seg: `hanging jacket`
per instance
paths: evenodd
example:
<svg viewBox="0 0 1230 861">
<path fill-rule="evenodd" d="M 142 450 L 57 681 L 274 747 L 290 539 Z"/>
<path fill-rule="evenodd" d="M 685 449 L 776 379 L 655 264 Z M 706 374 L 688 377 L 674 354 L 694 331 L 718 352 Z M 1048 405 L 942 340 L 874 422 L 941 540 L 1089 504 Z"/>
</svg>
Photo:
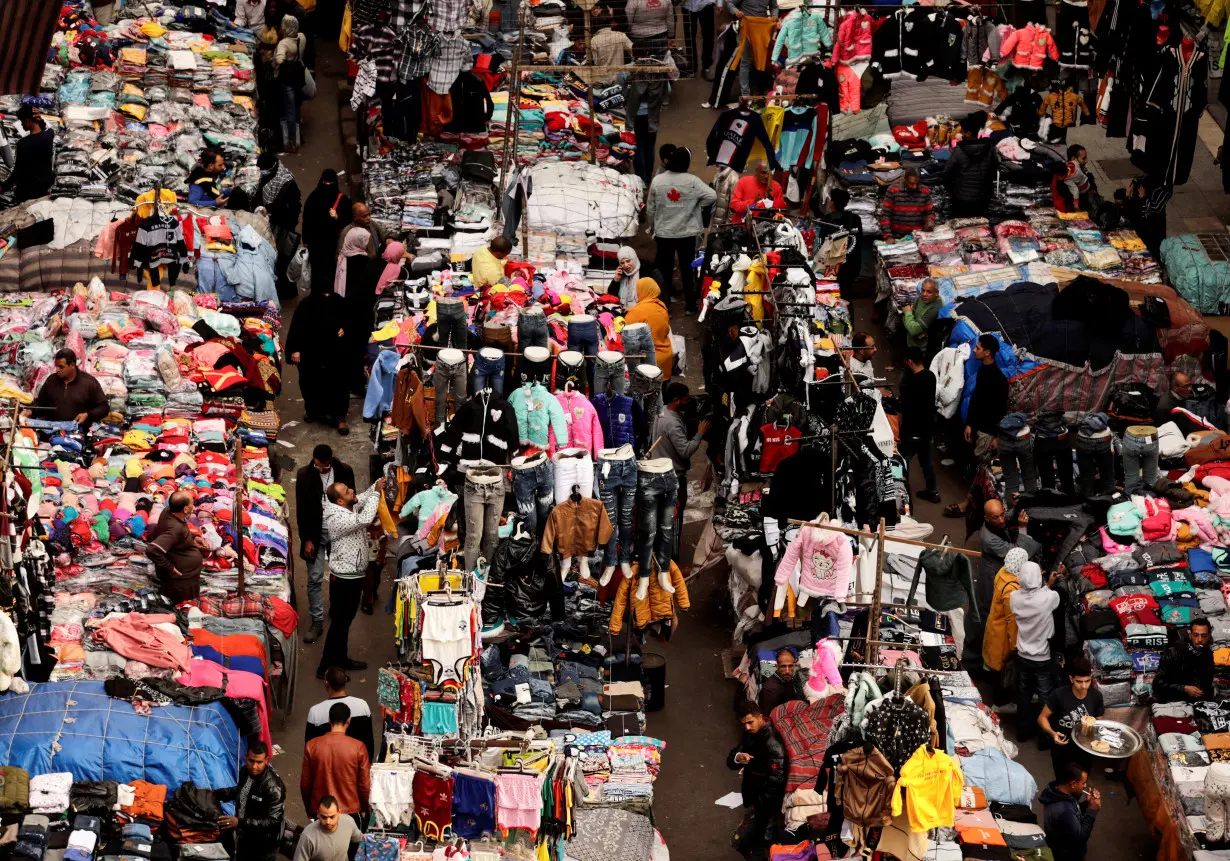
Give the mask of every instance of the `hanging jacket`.
<svg viewBox="0 0 1230 861">
<path fill-rule="evenodd" d="M 556 447 L 571 447 L 584 449 L 596 459 L 599 449 L 603 447 L 604 439 L 603 429 L 594 406 L 582 393 L 574 389 L 566 391 L 562 390 L 554 394 L 562 409 L 567 427 L 567 436 L 562 439 L 556 436 Z"/>
<path fill-rule="evenodd" d="M 965 103 L 989 109 L 992 105 L 1008 96 L 1008 91 L 1003 81 L 997 73 L 988 68 L 977 66 L 969 69 L 966 80 L 966 88 Z"/>
<path fill-rule="evenodd" d="M 482 603 L 485 623 L 489 624 L 506 616 L 510 621 L 538 619 L 548 611 L 548 593 L 547 574 L 539 558 L 537 540 L 532 533 L 520 532 L 503 539 L 497 546 L 488 576 L 488 591 Z"/>
<path fill-rule="evenodd" d="M 872 46 L 872 61 L 881 71 L 884 78 L 890 80 L 902 77 L 910 77 L 920 81 L 925 81 L 933 68 L 936 32 L 928 13 L 920 8 L 910 11 L 900 10 L 884 21 L 874 35 Z"/>
<path fill-rule="evenodd" d="M 1147 71 L 1142 74 L 1139 102 L 1134 102 L 1129 141 L 1132 145 L 1132 163 L 1150 176 L 1173 185 L 1185 183 L 1189 178 L 1195 150 L 1199 120 L 1207 103 L 1208 56 L 1197 44 L 1189 59 L 1185 60 L 1181 46 L 1168 46 L 1162 49 Z"/>
<path fill-rule="evenodd" d="M 1038 111 L 1040 117 L 1050 117 L 1053 127 L 1061 129 L 1068 128 L 1078 125 L 1082 115 L 1087 117 L 1089 113 L 1088 108 L 1080 94 L 1071 89 L 1067 89 L 1060 93 L 1052 92 L 1045 97 Z"/>
<path fill-rule="evenodd" d="M 1070 24 L 1070 30 L 1065 30 L 1063 44 L 1060 48 L 1059 59 L 1059 65 L 1064 68 L 1091 69 L 1095 64 L 1097 54 L 1095 38 L 1089 29 L 1077 23 Z"/>
<path fill-rule="evenodd" d="M 929 368 L 936 377 L 936 408 L 940 415 L 950 419 L 955 415 L 960 404 L 964 387 L 964 369 L 970 353 L 969 344 L 962 344 L 956 347 L 947 347 L 940 350 L 932 360 Z"/>
<path fill-rule="evenodd" d="M 1056 62 L 1059 58 L 1058 48 L 1050 31 L 1045 27 L 1031 23 L 1008 35 L 1001 44 L 1000 51 L 1002 57 L 1010 59 L 1013 64 L 1019 68 L 1034 70 L 1041 70 L 1047 57 Z"/>
<path fill-rule="evenodd" d="M 853 824 L 865 827 L 886 826 L 892 821 L 892 801 L 896 783 L 893 767 L 881 752 L 873 748 L 867 753 L 860 747 L 842 755 L 836 770 L 836 796 L 842 806 L 845 818 Z"/>
<path fill-rule="evenodd" d="M 449 89 L 453 111 L 452 120 L 444 127 L 445 131 L 455 133 L 484 134 L 487 130 L 487 126 L 493 114 L 494 107 L 488 87 L 480 77 L 471 71 L 462 71 Z"/>
<path fill-rule="evenodd" d="M 934 41 L 931 47 L 932 63 L 930 73 L 954 82 L 964 79 L 967 69 L 963 53 L 963 41 L 964 33 L 961 19 L 956 15 L 946 11 L 940 11 L 931 17 L 931 37 Z"/>
<path fill-rule="evenodd" d="M 517 449 L 519 437 L 518 421 L 511 404 L 493 393 L 480 392 L 463 404 L 449 423 L 436 428 L 436 446 L 440 460 L 462 472 L 478 460 L 485 460 L 498 464 L 507 464 Z M 542 446 L 546 447 L 545 429 Z M 550 398 L 557 408 L 559 403 Z"/>
<path fill-rule="evenodd" d="M 561 403 L 540 382 L 518 387 L 509 398 L 514 413 L 520 445 L 533 445 L 546 450 L 549 446 L 548 430 L 554 433 L 557 446 L 568 440 L 568 426 Z"/>
<path fill-rule="evenodd" d="M 647 433 L 647 425 L 643 412 L 631 396 L 616 393 L 609 395 L 604 391 L 595 395 L 592 401 L 602 435 L 602 447 L 614 448 L 627 444 L 632 444 L 637 451 L 641 451 L 645 444 Z"/>
<path fill-rule="evenodd" d="M 772 47 L 771 60 L 776 62 L 784 48 L 786 53 L 785 66 L 796 66 L 804 55 L 819 53 L 821 46 L 828 48 L 833 47 L 833 36 L 821 14 L 811 11 L 804 6 L 788 14 L 780 25 L 780 29 Z"/>
<path fill-rule="evenodd" d="M 956 609 L 970 608 L 974 617 L 978 618 L 978 607 L 974 597 L 971 567 L 967 555 L 928 548 L 920 554 L 906 604 L 913 604 L 922 571 L 926 570 L 926 605 L 940 613 Z"/>
<path fill-rule="evenodd" d="M 622 632 L 627 616 L 629 602 L 631 603 L 633 628 L 640 632 L 655 622 L 674 620 L 677 609 L 690 609 L 690 597 L 681 571 L 673 560 L 670 564 L 670 580 L 676 592 L 668 593 L 659 585 L 657 577 L 650 577 L 646 597 L 640 600 L 635 597 L 639 568 L 639 563 L 632 563 L 633 577 L 620 579 L 612 607 L 609 625 L 610 634 L 615 637 Z"/>
<path fill-rule="evenodd" d="M 795 564 L 802 566 L 796 592 L 803 591 L 813 595 L 843 599 L 847 597 L 853 569 L 853 555 L 849 540 L 844 534 L 820 528 L 803 527 L 795 538 L 787 547 L 776 570 L 775 581 L 779 586 L 793 581 Z"/>
<path fill-rule="evenodd" d="M 391 408 L 397 377 L 397 366 L 400 359 L 400 353 L 394 349 L 381 350 L 373 366 L 363 406 L 363 418 L 370 421 L 381 418 Z"/>
<path fill-rule="evenodd" d="M 981 64 L 985 55 L 989 49 L 992 34 L 995 32 L 995 26 L 991 18 L 975 16 L 971 18 L 962 35 L 961 56 L 967 66 L 972 67 Z"/>
<path fill-rule="evenodd" d="M 873 38 L 872 19 L 869 13 L 858 11 L 851 11 L 843 16 L 839 24 L 832 57 L 834 62 L 851 64 L 865 62 L 871 59 Z"/>
</svg>

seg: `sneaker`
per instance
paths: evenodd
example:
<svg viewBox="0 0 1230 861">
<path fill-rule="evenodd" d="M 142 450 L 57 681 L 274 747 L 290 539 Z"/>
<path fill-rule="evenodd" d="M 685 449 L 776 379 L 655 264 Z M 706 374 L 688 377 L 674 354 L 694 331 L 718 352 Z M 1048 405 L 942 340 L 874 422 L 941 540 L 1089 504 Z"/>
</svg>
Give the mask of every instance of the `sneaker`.
<svg viewBox="0 0 1230 861">
<path fill-rule="evenodd" d="M 340 662 L 340 666 L 344 669 L 349 670 L 366 670 L 369 665 L 365 662 L 347 658 Z"/>
<path fill-rule="evenodd" d="M 304 643 L 309 644 L 314 643 L 323 635 L 324 629 L 323 621 L 313 620 L 308 631 L 304 637 Z"/>
<path fill-rule="evenodd" d="M 484 641 L 490 639 L 500 636 L 504 632 L 505 626 L 503 618 L 490 625 L 483 627 L 481 634 Z"/>
<path fill-rule="evenodd" d="M 932 490 L 917 491 L 915 495 L 919 498 L 929 502 L 937 504 L 941 502 L 941 498 L 938 491 Z"/>
<path fill-rule="evenodd" d="M 700 106 L 704 109 L 711 109 L 713 106 L 709 101 L 703 101 Z"/>
</svg>

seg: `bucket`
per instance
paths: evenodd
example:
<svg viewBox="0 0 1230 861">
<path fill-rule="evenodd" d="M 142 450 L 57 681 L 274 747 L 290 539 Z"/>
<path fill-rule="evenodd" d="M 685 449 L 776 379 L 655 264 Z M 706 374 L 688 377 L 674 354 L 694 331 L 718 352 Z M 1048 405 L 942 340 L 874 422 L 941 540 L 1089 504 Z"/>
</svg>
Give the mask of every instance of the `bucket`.
<svg viewBox="0 0 1230 861">
<path fill-rule="evenodd" d="M 645 653 L 642 657 L 642 667 L 644 676 L 645 700 L 645 712 L 655 712 L 664 708 L 666 700 L 666 658 L 662 655 L 650 653 Z"/>
</svg>

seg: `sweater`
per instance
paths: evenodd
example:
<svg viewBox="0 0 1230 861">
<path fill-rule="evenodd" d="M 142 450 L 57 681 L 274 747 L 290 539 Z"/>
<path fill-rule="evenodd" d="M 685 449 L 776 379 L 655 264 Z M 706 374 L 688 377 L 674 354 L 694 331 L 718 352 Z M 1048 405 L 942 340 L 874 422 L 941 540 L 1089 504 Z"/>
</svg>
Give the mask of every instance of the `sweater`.
<svg viewBox="0 0 1230 861">
<path fill-rule="evenodd" d="M 759 114 L 754 111 L 742 108 L 733 108 L 722 113 L 709 133 L 706 144 L 708 164 L 724 165 L 741 174 L 744 170 L 753 141 L 758 140 L 769 155 L 772 169 L 782 169 L 776 162 L 775 149 Z"/>
<path fill-rule="evenodd" d="M 1008 603 L 1016 620 L 1017 630 L 1017 654 L 1025 660 L 1045 661 L 1050 659 L 1050 640 L 1054 633 L 1054 611 L 1059 605 L 1060 599 L 1058 594 L 1043 584 L 1040 568 L 1036 563 L 1029 562 L 1025 564 L 1019 576 L 1022 588 L 1008 596 Z"/>
<path fill-rule="evenodd" d="M 716 191 L 693 174 L 664 171 L 653 179 L 647 197 L 647 227 L 655 238 L 671 239 L 700 236 L 704 231 L 702 211 L 705 207 L 712 206 L 716 200 Z"/>
<path fill-rule="evenodd" d="M 520 445 L 535 445 L 545 450 L 549 447 L 548 429 L 553 431 L 558 445 L 569 439 L 568 423 L 561 405 L 540 382 L 520 387 L 511 395 L 509 400 L 515 415 Z"/>
<path fill-rule="evenodd" d="M 934 203 L 929 189 L 921 185 L 915 190 L 911 191 L 903 185 L 893 185 L 889 190 L 882 203 L 881 225 L 883 233 L 887 236 L 903 236 L 919 229 L 930 229 L 935 223 Z"/>
<path fill-rule="evenodd" d="M 786 204 L 781 184 L 772 179 L 770 188 L 766 189 L 755 176 L 744 176 L 738 180 L 730 201 L 730 210 L 733 214 L 732 222 L 736 224 L 743 222 L 749 210 L 757 206 L 762 199 L 771 199 L 775 209 L 786 209 Z"/>
<path fill-rule="evenodd" d="M 699 448 L 702 438 L 698 435 L 689 440 L 686 433 L 686 427 L 683 419 L 675 410 L 667 409 L 655 420 L 652 432 L 653 442 L 657 442 L 655 453 L 660 453 L 664 457 L 670 457 L 677 474 L 685 474 L 690 467 L 692 456 Z"/>
<path fill-rule="evenodd" d="M 775 583 L 780 586 L 791 581 L 796 564 L 801 564 L 801 569 L 796 592 L 803 591 L 813 595 L 843 599 L 847 598 L 853 570 L 853 555 L 849 539 L 841 533 L 819 528 L 803 527 L 796 539 L 788 545 L 776 570 Z"/>
<path fill-rule="evenodd" d="M 912 308 L 903 311 L 903 321 L 907 334 L 906 338 L 907 346 L 925 350 L 929 343 L 928 334 L 931 327 L 934 323 L 943 304 L 942 300 L 938 297 L 930 303 L 925 303 L 920 300 L 915 303 Z"/>
<path fill-rule="evenodd" d="M 568 446 L 587 450 L 595 459 L 599 449 L 603 447 L 604 435 L 595 407 L 583 394 L 575 390 L 556 392 L 554 396 L 560 404 L 568 430 L 567 441 Z M 556 436 L 557 447 L 564 446 L 564 440 Z"/>
</svg>

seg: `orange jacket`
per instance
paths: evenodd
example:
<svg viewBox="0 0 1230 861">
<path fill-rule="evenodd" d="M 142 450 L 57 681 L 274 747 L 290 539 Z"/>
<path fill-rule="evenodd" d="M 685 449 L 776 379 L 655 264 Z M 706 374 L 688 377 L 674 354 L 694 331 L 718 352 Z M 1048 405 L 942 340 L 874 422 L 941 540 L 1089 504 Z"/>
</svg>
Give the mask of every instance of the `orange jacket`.
<svg viewBox="0 0 1230 861">
<path fill-rule="evenodd" d="M 683 575 L 673 560 L 670 565 L 670 578 L 675 591 L 673 595 L 662 589 L 654 576 L 650 577 L 647 597 L 643 600 L 635 600 L 635 593 L 639 564 L 632 564 L 633 577 L 621 579 L 614 601 L 610 619 L 609 631 L 613 635 L 618 635 L 626 618 L 629 600 L 632 604 L 634 629 L 643 629 L 653 622 L 674 619 L 676 607 L 686 610 L 690 608 L 690 601 Z"/>
<path fill-rule="evenodd" d="M 733 223 L 742 223 L 749 208 L 768 196 L 764 188 L 753 174 L 739 179 L 732 194 L 730 205 Z M 771 181 L 771 197 L 775 208 L 785 209 L 786 205 L 782 188 L 779 182 Z"/>
<path fill-rule="evenodd" d="M 656 282 L 651 278 L 640 278 L 637 283 L 638 302 L 624 315 L 625 324 L 644 323 L 649 326 L 655 348 L 656 364 L 662 371 L 664 381 L 670 379 L 673 366 L 673 349 L 669 338 L 670 328 L 669 312 L 665 304 L 658 298 L 660 291 Z"/>
</svg>

